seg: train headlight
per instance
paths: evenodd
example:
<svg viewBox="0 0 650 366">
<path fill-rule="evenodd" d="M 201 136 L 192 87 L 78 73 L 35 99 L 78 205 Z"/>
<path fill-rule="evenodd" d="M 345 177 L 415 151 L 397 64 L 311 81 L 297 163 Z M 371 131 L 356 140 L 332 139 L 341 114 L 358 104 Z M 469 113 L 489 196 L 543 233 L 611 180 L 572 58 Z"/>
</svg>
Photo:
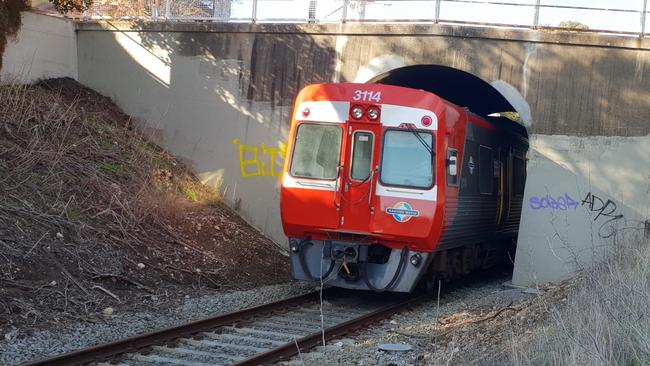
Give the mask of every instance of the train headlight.
<svg viewBox="0 0 650 366">
<path fill-rule="evenodd" d="M 431 126 L 431 125 L 433 121 L 432 117 L 428 116 L 424 116 L 423 118 L 422 116 L 421 122 L 423 126 L 427 127 Z"/>
<path fill-rule="evenodd" d="M 290 249 L 292 252 L 297 253 L 299 250 L 299 244 L 298 242 L 294 240 L 295 241 L 291 241 L 290 245 Z"/>
<path fill-rule="evenodd" d="M 370 120 L 376 120 L 379 116 L 379 110 L 376 108 L 372 107 L 368 109 L 367 115 Z"/>
<path fill-rule="evenodd" d="M 363 117 L 364 110 L 363 109 L 361 106 L 356 106 L 352 108 L 351 114 L 354 119 L 359 119 Z"/>
<path fill-rule="evenodd" d="M 307 107 L 303 109 L 302 112 L 303 117 L 305 118 L 309 117 L 309 116 L 311 112 L 309 108 Z"/>
<path fill-rule="evenodd" d="M 410 261 L 411 264 L 417 267 L 421 263 L 422 257 L 422 256 L 418 253 L 411 256 Z"/>
</svg>

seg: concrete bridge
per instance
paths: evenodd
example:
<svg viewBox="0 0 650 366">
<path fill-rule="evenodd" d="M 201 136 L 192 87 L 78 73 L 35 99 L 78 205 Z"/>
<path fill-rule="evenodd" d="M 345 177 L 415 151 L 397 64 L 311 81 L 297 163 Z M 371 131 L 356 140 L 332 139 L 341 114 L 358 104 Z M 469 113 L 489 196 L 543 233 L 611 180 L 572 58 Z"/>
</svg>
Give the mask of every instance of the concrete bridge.
<svg viewBox="0 0 650 366">
<path fill-rule="evenodd" d="M 51 64 L 59 73 L 25 75 L 30 78 L 45 76 L 69 76 L 111 98 L 128 113 L 141 119 L 143 124 L 167 149 L 190 160 L 203 182 L 220 188 L 228 202 L 249 222 L 279 243 L 285 243 L 279 219 L 278 183 L 290 119 L 293 98 L 301 86 L 314 82 L 349 81 L 363 82 L 380 73 L 407 65 L 440 64 L 468 71 L 487 81 L 501 80 L 517 88 L 530 104 L 533 118 L 525 199 L 513 283 L 524 285 L 561 279 L 599 257 L 607 246 L 649 231 L 650 207 L 650 76 L 645 76 L 646 63 L 650 62 L 650 40 L 591 34 L 433 25 L 336 24 L 326 25 L 101 22 L 75 23 L 57 19 L 46 24 L 52 29 L 30 27 L 30 18 L 17 43 L 5 56 L 4 78 L 22 68 L 32 54 L 31 65 Z M 75 50 L 62 54 L 52 51 L 59 43 Z M 29 39 L 42 41 L 43 46 L 34 50 Z"/>
</svg>

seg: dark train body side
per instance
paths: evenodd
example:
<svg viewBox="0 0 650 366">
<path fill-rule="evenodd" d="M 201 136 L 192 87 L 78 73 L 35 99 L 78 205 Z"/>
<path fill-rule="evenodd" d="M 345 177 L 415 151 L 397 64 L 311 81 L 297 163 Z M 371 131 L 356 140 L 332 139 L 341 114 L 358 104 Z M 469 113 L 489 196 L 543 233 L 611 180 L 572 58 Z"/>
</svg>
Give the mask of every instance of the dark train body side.
<svg viewBox="0 0 650 366">
<path fill-rule="evenodd" d="M 453 178 L 448 177 L 443 232 L 437 250 L 449 249 L 461 246 L 483 242 L 487 239 L 497 240 L 507 238 L 516 239 L 522 206 L 525 177 L 525 162 L 528 145 L 527 139 L 509 131 L 499 128 L 475 115 L 470 115 L 466 131 L 459 133 L 458 137 L 463 140 L 461 144 L 450 143 L 450 148 L 458 148 L 459 159 L 462 163 L 458 182 L 453 182 Z"/>
</svg>

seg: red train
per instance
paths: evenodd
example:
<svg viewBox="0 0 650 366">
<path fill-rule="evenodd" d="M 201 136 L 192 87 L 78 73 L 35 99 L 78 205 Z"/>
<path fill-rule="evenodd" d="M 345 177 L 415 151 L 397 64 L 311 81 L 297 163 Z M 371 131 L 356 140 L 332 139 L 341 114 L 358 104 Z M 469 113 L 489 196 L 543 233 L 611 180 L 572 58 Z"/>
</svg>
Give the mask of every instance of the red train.
<svg viewBox="0 0 650 366">
<path fill-rule="evenodd" d="M 296 279 L 326 282 L 337 287 L 383 291 L 410 292 L 424 275 L 430 284 L 434 278 L 446 279 L 488 265 L 504 247 L 501 243 L 516 240 L 522 203 L 528 142 L 525 130 L 517 123 L 475 114 L 428 91 L 391 85 L 338 83 L 310 85 L 300 91 L 296 99 L 281 187 L 281 213 L 284 230 L 289 239 L 293 275 Z"/>
</svg>

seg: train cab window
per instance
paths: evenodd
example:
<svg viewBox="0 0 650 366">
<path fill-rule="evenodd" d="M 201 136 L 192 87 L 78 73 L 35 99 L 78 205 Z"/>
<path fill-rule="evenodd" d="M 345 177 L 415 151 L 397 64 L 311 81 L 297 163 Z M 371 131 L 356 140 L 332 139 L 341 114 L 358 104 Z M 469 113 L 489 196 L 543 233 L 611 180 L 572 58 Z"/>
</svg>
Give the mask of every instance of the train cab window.
<svg viewBox="0 0 650 366">
<path fill-rule="evenodd" d="M 290 173 L 293 177 L 332 180 L 337 179 L 341 146 L 342 132 L 341 127 L 334 125 L 303 123 L 298 127 L 290 169 Z"/>
<path fill-rule="evenodd" d="M 479 191 L 481 194 L 485 194 L 489 195 L 493 194 L 494 174 L 494 156 L 493 149 L 489 147 L 481 145 L 479 149 Z"/>
<path fill-rule="evenodd" d="M 408 130 L 387 130 L 384 134 L 380 179 L 381 184 L 411 188 L 428 189 L 433 187 L 434 177 L 434 152 L 435 146 L 433 134 L 426 132 L 419 132 Z"/>
<path fill-rule="evenodd" d="M 352 180 L 363 181 L 369 177 L 372 163 L 373 144 L 374 138 L 373 134 L 370 132 L 362 131 L 358 131 L 354 133 L 352 149 L 352 160 L 350 176 Z"/>
</svg>

